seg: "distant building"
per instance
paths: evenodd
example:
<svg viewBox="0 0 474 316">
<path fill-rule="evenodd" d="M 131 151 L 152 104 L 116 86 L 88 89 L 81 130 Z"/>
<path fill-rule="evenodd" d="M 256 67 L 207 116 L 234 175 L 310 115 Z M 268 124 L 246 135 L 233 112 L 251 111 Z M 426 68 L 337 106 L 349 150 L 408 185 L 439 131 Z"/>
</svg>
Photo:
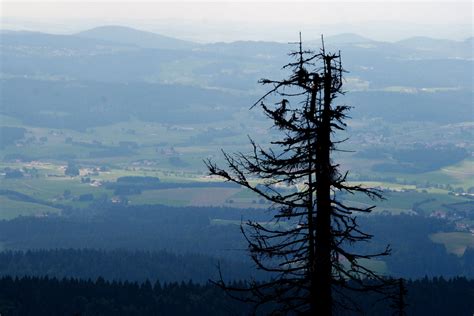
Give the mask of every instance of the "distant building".
<svg viewBox="0 0 474 316">
<path fill-rule="evenodd" d="M 445 219 L 447 216 L 446 212 L 441 210 L 437 210 L 433 212 L 430 215 L 430 217 Z"/>
</svg>

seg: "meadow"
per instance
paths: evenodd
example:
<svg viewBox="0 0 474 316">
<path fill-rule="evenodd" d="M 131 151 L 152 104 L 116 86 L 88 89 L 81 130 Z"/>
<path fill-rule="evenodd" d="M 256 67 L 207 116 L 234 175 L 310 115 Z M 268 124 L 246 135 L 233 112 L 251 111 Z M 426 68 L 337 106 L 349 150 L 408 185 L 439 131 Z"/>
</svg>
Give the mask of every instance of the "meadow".
<svg viewBox="0 0 474 316">
<path fill-rule="evenodd" d="M 468 247 L 474 247 L 474 234 L 467 232 L 441 232 L 434 234 L 430 235 L 431 241 L 445 245 L 447 251 L 458 256 L 462 256 Z"/>
<path fill-rule="evenodd" d="M 134 119 L 119 123 L 86 129 L 82 131 L 28 126 L 10 117 L 2 116 L 2 125 L 26 128 L 27 133 L 23 139 L 1 149 L 0 172 L 4 170 L 0 180 L 0 190 L 5 193 L 14 192 L 24 195 L 20 198 L 5 194 L 0 195 L 1 202 L 0 219 L 9 220 L 22 216 L 62 216 L 65 211 L 80 214 L 99 202 L 126 203 L 130 205 L 153 205 L 213 207 L 230 207 L 244 209 L 267 209 L 270 205 L 253 192 L 237 187 L 217 187 L 205 184 L 222 181 L 208 176 L 203 160 L 209 158 L 222 165 L 221 149 L 230 152 L 245 152 L 250 149 L 247 136 L 250 130 L 258 143 L 265 144 L 276 137 L 275 131 L 262 124 L 262 119 L 239 110 L 233 120 L 219 122 L 212 125 L 207 123 L 179 125 L 145 122 Z M 458 194 L 474 186 L 472 172 L 474 165 L 472 158 L 431 171 L 419 174 L 384 172 L 374 172 L 371 167 L 383 161 L 379 158 L 358 157 L 355 153 L 335 157 L 341 162 L 342 167 L 351 171 L 349 183 L 379 189 L 383 194 L 384 200 L 372 200 L 366 196 L 336 193 L 338 197 L 350 205 L 365 207 L 376 205 L 373 214 L 416 214 L 424 216 L 441 215 L 453 222 L 470 227 L 472 222 L 468 217 L 460 218 L 455 214 L 459 210 L 472 215 L 471 196 Z M 106 184 L 115 183 L 120 177 L 156 177 L 163 183 L 185 184 L 181 187 L 140 190 L 134 193 L 118 194 Z M 460 255 L 466 247 L 472 246 L 472 236 L 467 230 L 436 233 L 430 237 L 434 242 L 444 244 L 448 252 Z M 355 136 L 346 146 L 364 148 L 365 134 L 371 132 L 364 120 L 355 120 L 353 126 Z M 211 225 L 240 225 L 240 221 L 212 218 Z M 79 174 L 72 176 L 64 174 L 70 163 L 78 167 Z M 366 263 L 382 271 L 386 271 L 385 262 L 380 261 Z M 7 173 L 12 170 L 20 170 L 23 176 L 19 178 L 8 178 Z M 199 183 L 200 187 L 184 187 L 190 183 Z"/>
</svg>

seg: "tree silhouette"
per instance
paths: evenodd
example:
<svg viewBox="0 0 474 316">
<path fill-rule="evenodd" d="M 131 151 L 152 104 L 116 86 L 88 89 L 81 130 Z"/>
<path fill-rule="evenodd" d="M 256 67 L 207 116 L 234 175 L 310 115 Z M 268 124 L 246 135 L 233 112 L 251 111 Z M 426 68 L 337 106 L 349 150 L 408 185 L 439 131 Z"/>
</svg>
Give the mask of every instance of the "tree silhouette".
<svg viewBox="0 0 474 316">
<path fill-rule="evenodd" d="M 346 113 L 351 108 L 346 105 L 334 105 L 336 98 L 344 93 L 342 89 L 344 71 L 339 54 L 327 53 L 322 40 L 322 49 L 318 52 L 303 49 L 300 34 L 299 49 L 289 54 L 293 61 L 282 68 L 291 74 L 284 80 L 261 79 L 261 83 L 272 87 L 251 107 L 260 106 L 266 116 L 273 121 L 273 127 L 283 133 L 281 139 L 271 142 L 271 148 L 265 149 L 250 139 L 252 150 L 250 154 L 222 152 L 228 168 L 222 169 L 210 160 L 205 161 L 210 173 L 241 185 L 271 202 L 272 221 L 268 223 L 248 221 L 240 228 L 247 241 L 251 257 L 258 268 L 270 272 L 271 280 L 263 283 L 250 281 L 245 289 L 232 288 L 221 279 L 216 283 L 233 295 L 234 291 L 249 291 L 254 295 L 237 297 L 255 303 L 256 312 L 260 308 L 271 308 L 274 314 L 301 313 L 315 315 L 332 315 L 336 304 L 350 309 L 358 307 L 348 298 L 346 288 L 359 291 L 380 290 L 384 280 L 373 271 L 362 264 L 359 259 L 369 259 L 390 253 L 388 247 L 379 253 L 371 254 L 361 254 L 353 251 L 353 243 L 370 240 L 371 235 L 362 231 L 356 221 L 355 213 L 369 213 L 374 207 L 362 208 L 346 205 L 338 198 L 343 193 L 363 193 L 373 198 L 381 198 L 380 192 L 346 182 L 348 172 L 339 172 L 339 165 L 332 162 L 332 154 L 343 140 L 335 140 L 334 132 L 345 130 Z"/>
<path fill-rule="evenodd" d="M 396 284 L 397 290 L 392 296 L 392 303 L 390 307 L 393 309 L 393 316 L 405 316 L 407 315 L 406 310 L 408 306 L 406 299 L 407 293 L 408 293 L 405 282 L 403 278 L 399 278 L 394 284 Z"/>
</svg>

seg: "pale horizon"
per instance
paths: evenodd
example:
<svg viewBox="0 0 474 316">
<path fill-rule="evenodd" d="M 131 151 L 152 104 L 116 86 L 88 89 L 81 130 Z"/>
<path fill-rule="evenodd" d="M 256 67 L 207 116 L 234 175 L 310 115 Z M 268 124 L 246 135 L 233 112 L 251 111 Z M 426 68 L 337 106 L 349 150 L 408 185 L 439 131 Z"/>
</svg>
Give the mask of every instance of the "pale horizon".
<svg viewBox="0 0 474 316">
<path fill-rule="evenodd" d="M 329 36 L 344 33 L 355 33 L 375 40 L 394 41 L 415 36 L 424 36 L 460 40 L 470 37 L 473 33 L 472 22 L 472 2 L 431 2 L 427 1 L 409 2 L 404 1 L 372 2 L 349 1 L 332 3 L 324 2 L 259 2 L 255 3 L 243 2 L 162 2 L 122 2 L 114 3 L 105 0 L 92 2 L 63 1 L 48 1 L 18 2 L 2 1 L 2 18 L 1 29 L 37 31 L 46 33 L 69 34 L 104 25 L 121 25 L 197 42 L 208 42 L 246 40 L 284 41 L 294 40 L 294 35 L 301 31 L 311 40 L 323 33 Z"/>
</svg>

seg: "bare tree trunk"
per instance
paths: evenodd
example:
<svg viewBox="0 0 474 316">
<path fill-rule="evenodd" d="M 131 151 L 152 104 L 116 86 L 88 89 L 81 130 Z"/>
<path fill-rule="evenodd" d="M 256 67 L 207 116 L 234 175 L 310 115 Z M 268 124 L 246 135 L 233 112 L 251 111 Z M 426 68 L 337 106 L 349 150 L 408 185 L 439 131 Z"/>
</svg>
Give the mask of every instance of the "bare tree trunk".
<svg viewBox="0 0 474 316">
<path fill-rule="evenodd" d="M 331 232 L 331 215 L 332 211 L 330 191 L 332 182 L 331 175 L 331 168 L 330 153 L 332 146 L 331 137 L 331 114 L 330 116 L 332 85 L 331 60 L 325 57 L 324 89 L 323 92 L 324 98 L 323 107 L 317 133 L 318 137 L 316 149 L 316 181 L 317 185 L 316 198 L 316 234 L 315 238 L 316 244 L 316 249 L 315 256 L 316 260 L 315 279 L 313 285 L 316 299 L 312 313 L 327 316 L 332 315 L 332 295 L 331 284 L 332 276 L 331 243 L 333 239 Z"/>
</svg>

